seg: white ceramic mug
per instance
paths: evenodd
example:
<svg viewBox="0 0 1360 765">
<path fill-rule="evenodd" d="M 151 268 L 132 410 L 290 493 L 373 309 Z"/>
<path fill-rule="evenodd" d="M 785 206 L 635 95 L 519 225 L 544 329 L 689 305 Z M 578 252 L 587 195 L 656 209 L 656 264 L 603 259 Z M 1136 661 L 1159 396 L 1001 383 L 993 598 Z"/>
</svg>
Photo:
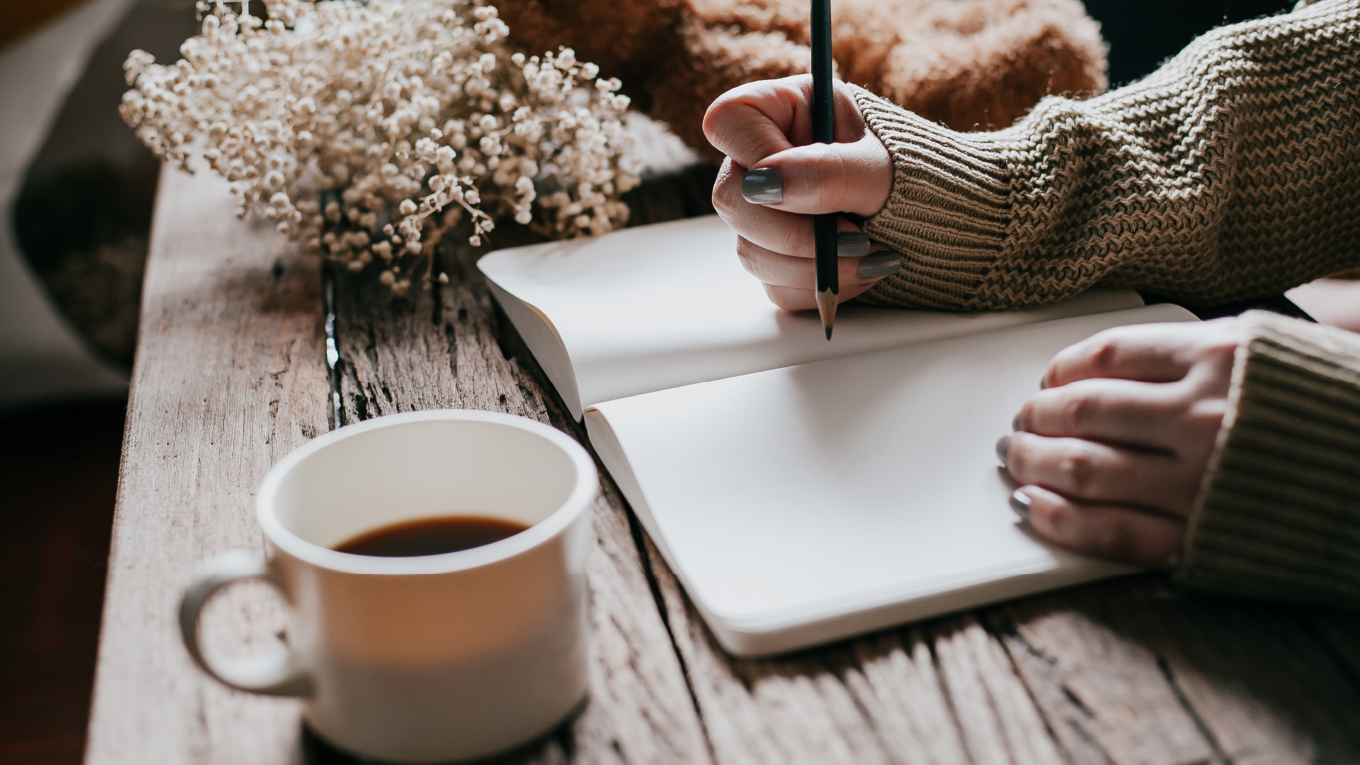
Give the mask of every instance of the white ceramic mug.
<svg viewBox="0 0 1360 765">
<path fill-rule="evenodd" d="M 587 686 L 587 591 L 584 572 L 591 536 L 589 510 L 599 485 L 593 461 L 579 444 L 558 430 L 522 417 L 478 411 L 442 410 L 384 416 L 321 436 L 285 458 L 266 477 L 257 496 L 257 518 L 272 548 L 267 561 L 252 553 L 230 552 L 206 564 L 182 597 L 180 619 L 185 644 L 200 667 L 228 686 L 261 694 L 305 697 L 305 717 L 316 732 L 338 746 L 364 756 L 398 762 L 433 762 L 475 758 L 508 749 L 553 729 L 584 699 Z M 205 656 L 199 642 L 199 612 L 217 590 L 242 579 L 259 579 L 277 588 L 286 603 L 289 648 L 285 654 L 244 660 Z M 368 531 L 404 521 L 461 514 L 495 517 L 530 526 L 527 530 L 497 542 L 462 551 L 422 557 L 372 557 L 338 552 L 331 548 Z"/>
</svg>

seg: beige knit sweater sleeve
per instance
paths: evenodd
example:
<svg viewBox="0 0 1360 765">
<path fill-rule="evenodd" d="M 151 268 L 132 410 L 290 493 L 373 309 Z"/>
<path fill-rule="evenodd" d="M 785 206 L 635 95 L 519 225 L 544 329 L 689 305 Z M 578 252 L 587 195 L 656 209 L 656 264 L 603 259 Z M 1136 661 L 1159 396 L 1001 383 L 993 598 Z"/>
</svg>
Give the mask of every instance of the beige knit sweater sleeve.
<svg viewBox="0 0 1360 765">
<path fill-rule="evenodd" d="M 869 304 L 963 310 L 1011 308 L 1053 302 L 1099 283 L 1144 289 L 1193 304 L 1212 304 L 1266 296 L 1329 273 L 1360 264 L 1360 0 L 1326 0 L 1285 15 L 1220 28 L 1200 38 L 1146 79 L 1087 101 L 1047 98 L 1016 125 L 997 132 L 959 133 L 928 122 L 859 88 L 854 93 L 868 124 L 889 150 L 894 166 L 893 188 L 886 208 L 865 223 L 866 233 L 904 253 L 904 267 L 859 298 Z"/>
<path fill-rule="evenodd" d="M 1243 316 L 1248 338 L 1237 350 L 1227 412 L 1191 519 L 1179 578 L 1188 585 L 1246 596 L 1360 607 L 1360 335 L 1263 312 L 1249 312 Z"/>
</svg>

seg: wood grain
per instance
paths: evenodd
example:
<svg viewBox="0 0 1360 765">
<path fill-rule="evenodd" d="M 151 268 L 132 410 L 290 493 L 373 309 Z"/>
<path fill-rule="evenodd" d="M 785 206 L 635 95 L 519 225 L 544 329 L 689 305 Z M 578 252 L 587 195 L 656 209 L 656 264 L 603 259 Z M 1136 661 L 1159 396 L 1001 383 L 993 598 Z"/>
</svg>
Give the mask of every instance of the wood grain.
<svg viewBox="0 0 1360 765">
<path fill-rule="evenodd" d="M 292 757 L 300 708 L 296 702 L 261 698 L 228 690 L 194 669 L 180 641 L 175 619 L 179 591 L 203 559 L 227 549 L 265 550 L 253 513 L 252 493 L 275 461 L 327 428 L 327 380 L 320 356 L 322 338 L 318 264 L 289 250 L 269 228 L 237 222 L 224 184 L 212 177 L 165 170 L 162 177 L 147 269 L 138 352 L 134 369 L 115 518 L 87 756 L 90 765 L 166 763 L 285 763 Z M 278 626 L 276 604 L 239 591 L 215 604 L 216 615 L 207 631 L 221 643 L 271 643 Z"/>
<path fill-rule="evenodd" d="M 1092 590 L 1081 590 L 1070 596 L 1060 595 L 1031 599 L 989 612 L 988 621 L 1012 657 L 1061 744 L 1076 762 L 1109 762 L 1118 765 L 1212 762 L 1216 753 L 1169 682 L 1152 649 L 1111 626 L 1106 612 L 1124 608 L 1122 599 L 1101 598 Z M 1085 608 L 1073 604 L 1074 599 L 1084 600 Z"/>
<path fill-rule="evenodd" d="M 1180 591 L 1161 577 L 1148 575 L 1065 591 L 990 610 L 989 620 L 1016 661 L 1058 735 L 1077 761 L 1124 763 L 1249 763 L 1346 762 L 1360 760 L 1360 701 L 1354 676 L 1306 625 L 1315 612 Z"/>
<path fill-rule="evenodd" d="M 1301 619 L 1286 609 L 1178 592 L 1159 577 L 1148 576 L 1088 586 L 881 633 L 790 656 L 758 661 L 732 659 L 722 652 L 649 539 L 649 558 L 667 607 L 668 618 L 719 763 L 813 762 L 824 763 L 1215 763 L 1351 762 L 1359 760 L 1360 703 L 1357 699 L 1353 617 L 1307 611 Z M 1323 641 L 1300 625 L 1314 621 Z"/>
<path fill-rule="evenodd" d="M 973 616 L 961 616 L 902 630 L 892 630 L 819 649 L 766 660 L 735 659 L 722 652 L 652 543 L 648 540 L 649 559 L 665 601 L 671 630 L 686 667 L 719 764 L 774 763 L 1046 763 L 1062 761 L 1051 737 L 1003 647 L 992 639 Z"/>
</svg>

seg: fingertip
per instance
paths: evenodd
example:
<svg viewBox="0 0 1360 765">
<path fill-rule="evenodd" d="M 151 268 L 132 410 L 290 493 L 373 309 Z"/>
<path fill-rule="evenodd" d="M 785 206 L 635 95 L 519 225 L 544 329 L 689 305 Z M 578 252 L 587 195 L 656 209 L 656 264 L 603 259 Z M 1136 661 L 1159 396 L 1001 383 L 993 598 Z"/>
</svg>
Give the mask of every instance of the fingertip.
<svg viewBox="0 0 1360 765">
<path fill-rule="evenodd" d="M 778 308 L 792 312 L 804 311 L 816 308 L 815 296 L 812 290 L 778 286 L 767 283 L 761 283 L 767 296 Z"/>
<path fill-rule="evenodd" d="M 1063 498 L 1044 488 L 1033 484 L 1019 486 L 1012 494 L 1012 501 L 1025 501 L 1025 511 L 1024 518 L 1042 537 L 1051 538 L 1053 530 L 1067 504 Z"/>
<path fill-rule="evenodd" d="M 1030 500 L 1025 518 L 1029 526 L 1037 535 L 1058 546 L 1080 553 L 1151 568 L 1173 567 L 1179 563 L 1177 555 L 1183 546 L 1185 522 L 1126 506 L 1088 503 L 1072 499 L 1035 485 L 1024 485 L 1012 494 L 1013 510 L 1018 497 L 1026 497 Z"/>
<path fill-rule="evenodd" d="M 734 102 L 733 97 L 738 89 L 732 89 L 718 96 L 707 108 L 702 120 L 702 129 L 707 140 L 718 149 L 718 133 L 721 124 L 726 118 L 726 111 Z"/>
</svg>

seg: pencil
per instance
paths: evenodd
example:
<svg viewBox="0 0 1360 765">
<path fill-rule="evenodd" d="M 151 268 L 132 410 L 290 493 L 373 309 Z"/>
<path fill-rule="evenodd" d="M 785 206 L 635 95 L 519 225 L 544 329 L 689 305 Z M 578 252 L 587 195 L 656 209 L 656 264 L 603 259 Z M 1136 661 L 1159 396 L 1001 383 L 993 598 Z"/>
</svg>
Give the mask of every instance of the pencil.
<svg viewBox="0 0 1360 765">
<path fill-rule="evenodd" d="M 834 143 L 834 120 L 830 0 L 812 0 L 811 17 L 811 49 L 813 86 L 812 101 L 813 141 L 820 143 Z M 816 301 L 827 340 L 831 338 L 839 292 L 836 241 L 837 213 L 814 215 L 815 261 L 815 283 Z"/>
</svg>

